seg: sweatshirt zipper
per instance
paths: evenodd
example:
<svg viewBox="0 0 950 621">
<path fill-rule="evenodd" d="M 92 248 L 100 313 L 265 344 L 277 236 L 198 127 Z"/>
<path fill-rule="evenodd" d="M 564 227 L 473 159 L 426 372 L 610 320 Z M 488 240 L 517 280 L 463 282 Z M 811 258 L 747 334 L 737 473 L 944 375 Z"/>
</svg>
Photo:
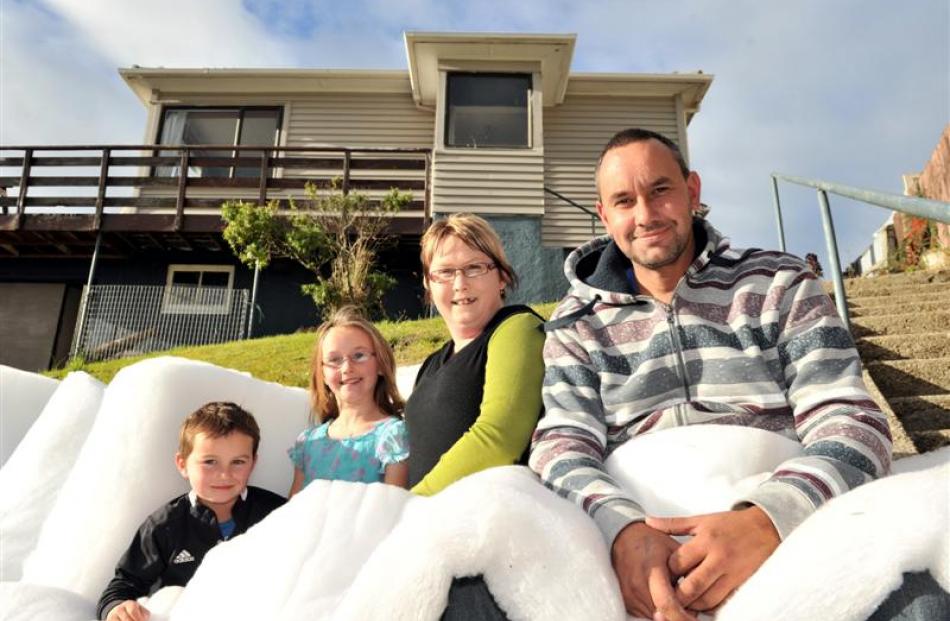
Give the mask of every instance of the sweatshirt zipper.
<svg viewBox="0 0 950 621">
<path fill-rule="evenodd" d="M 667 314 L 667 320 L 669 327 L 670 337 L 673 348 L 676 354 L 677 363 L 682 381 L 685 398 L 688 403 L 691 400 L 689 386 L 687 379 L 686 367 L 681 346 L 678 335 L 678 323 L 676 320 L 672 302 L 666 306 Z"/>
</svg>

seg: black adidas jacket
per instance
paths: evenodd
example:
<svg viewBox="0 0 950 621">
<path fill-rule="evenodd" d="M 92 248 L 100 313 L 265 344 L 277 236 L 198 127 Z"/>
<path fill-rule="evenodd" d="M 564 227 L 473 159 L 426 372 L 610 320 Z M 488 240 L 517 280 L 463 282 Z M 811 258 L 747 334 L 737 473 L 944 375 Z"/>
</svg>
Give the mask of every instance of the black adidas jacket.
<svg viewBox="0 0 950 621">
<path fill-rule="evenodd" d="M 111 609 L 123 601 L 149 595 L 166 586 L 185 586 L 192 577 L 208 551 L 223 539 L 213 510 L 197 502 L 194 507 L 186 493 L 162 506 L 146 519 L 134 536 L 130 546 L 117 565 L 115 575 L 102 594 L 97 606 L 97 613 L 100 619 L 105 619 Z M 244 532 L 286 501 L 283 497 L 264 489 L 248 486 L 246 499 L 239 498 L 231 510 L 235 526 L 232 538 Z"/>
</svg>

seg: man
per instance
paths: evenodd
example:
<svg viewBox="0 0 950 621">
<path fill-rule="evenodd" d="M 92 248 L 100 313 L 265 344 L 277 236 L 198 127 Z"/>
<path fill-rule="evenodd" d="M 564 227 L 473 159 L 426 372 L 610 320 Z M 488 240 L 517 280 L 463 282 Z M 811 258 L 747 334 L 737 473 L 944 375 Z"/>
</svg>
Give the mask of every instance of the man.
<svg viewBox="0 0 950 621">
<path fill-rule="evenodd" d="M 890 471 L 891 441 L 887 421 L 865 390 L 854 344 L 812 271 L 798 258 L 776 252 L 734 249 L 707 221 L 693 216 L 700 208 L 700 176 L 689 170 L 676 144 L 658 133 L 633 128 L 616 134 L 604 148 L 596 168 L 597 210 L 609 236 L 594 240 L 570 254 L 564 267 L 572 287 L 550 320 L 544 354 L 547 367 L 543 390 L 545 413 L 534 436 L 530 464 L 548 487 L 580 504 L 604 532 L 627 610 L 640 616 L 675 621 L 694 619 L 695 612 L 715 609 L 753 574 L 791 531 L 826 501 Z M 629 438 L 660 429 L 700 423 L 732 424 L 766 429 L 801 441 L 804 455 L 783 463 L 766 482 L 728 512 L 672 519 L 648 518 L 638 503 L 605 472 L 604 459 Z M 673 534 L 693 536 L 681 546 Z"/>
</svg>

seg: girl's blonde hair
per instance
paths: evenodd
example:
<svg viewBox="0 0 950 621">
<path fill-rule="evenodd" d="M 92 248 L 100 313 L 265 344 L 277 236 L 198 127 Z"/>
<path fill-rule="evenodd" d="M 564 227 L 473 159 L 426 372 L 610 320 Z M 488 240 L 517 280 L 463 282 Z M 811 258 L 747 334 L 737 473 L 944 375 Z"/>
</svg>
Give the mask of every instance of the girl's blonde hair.
<svg viewBox="0 0 950 621">
<path fill-rule="evenodd" d="M 339 416 L 339 406 L 334 395 L 326 384 L 323 366 L 323 341 L 330 329 L 337 327 L 351 327 L 360 329 L 369 336 L 372 343 L 379 372 L 374 393 L 375 404 L 387 415 L 402 417 L 404 406 L 404 402 L 399 394 L 395 379 L 395 363 L 392 349 L 374 325 L 366 319 L 355 306 L 343 306 L 318 328 L 316 335 L 316 342 L 311 359 L 309 386 L 311 405 L 310 420 L 312 424 L 318 424 Z"/>
</svg>

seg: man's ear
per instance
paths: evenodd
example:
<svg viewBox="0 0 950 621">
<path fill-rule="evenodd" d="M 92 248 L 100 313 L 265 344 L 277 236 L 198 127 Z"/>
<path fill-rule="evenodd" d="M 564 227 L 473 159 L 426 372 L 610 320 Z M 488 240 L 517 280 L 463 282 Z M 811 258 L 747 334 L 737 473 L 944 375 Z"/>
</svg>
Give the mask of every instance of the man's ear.
<svg viewBox="0 0 950 621">
<path fill-rule="evenodd" d="M 606 227 L 608 223 L 605 217 L 605 209 L 603 204 L 599 198 L 595 204 L 596 210 L 599 218 L 602 224 Z"/>
<path fill-rule="evenodd" d="M 700 206 L 701 180 L 697 172 L 691 171 L 686 180 L 689 199 L 689 206 L 691 211 L 695 211 L 699 209 Z"/>
<path fill-rule="evenodd" d="M 186 466 L 186 458 L 182 456 L 180 452 L 176 452 L 175 457 L 175 461 L 176 467 L 183 478 L 188 479 L 187 471 Z"/>
</svg>

